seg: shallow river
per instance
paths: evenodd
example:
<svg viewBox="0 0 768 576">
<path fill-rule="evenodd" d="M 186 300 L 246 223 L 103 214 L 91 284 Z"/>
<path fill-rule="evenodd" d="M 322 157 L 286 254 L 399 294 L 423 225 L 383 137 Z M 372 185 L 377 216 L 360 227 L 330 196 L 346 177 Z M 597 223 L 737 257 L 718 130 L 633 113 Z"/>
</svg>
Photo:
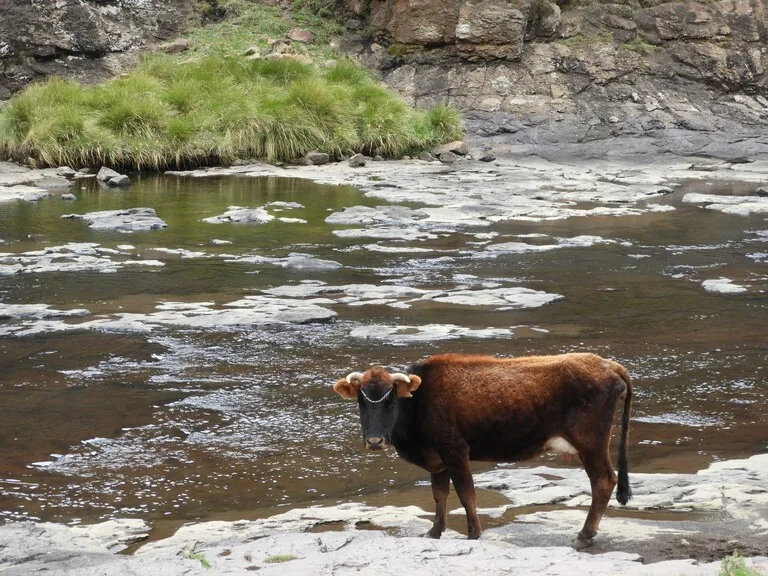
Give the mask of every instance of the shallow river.
<svg viewBox="0 0 768 576">
<path fill-rule="evenodd" d="M 173 522 L 191 519 L 255 517 L 293 506 L 352 500 L 432 507 L 426 474 L 393 456 L 363 452 L 355 404 L 339 399 L 330 388 L 337 379 L 376 362 L 399 369 L 421 357 L 446 350 L 507 355 L 592 351 L 621 361 L 633 375 L 636 392 L 630 445 L 630 471 L 695 471 L 713 461 L 766 451 L 768 224 L 763 216 L 730 215 L 681 202 L 685 192 L 736 195 L 754 194 L 754 185 L 686 183 L 649 201 L 665 209 L 549 220 L 502 220 L 480 227 L 433 224 L 403 238 L 324 220 L 348 207 L 386 204 L 351 187 L 324 186 L 296 179 L 227 177 L 202 179 L 140 176 L 127 191 L 103 190 L 93 181 L 78 181 L 73 202 L 54 198 L 0 204 L 0 482 L 0 518 L 90 521 L 117 515 Z M 84 222 L 59 216 L 138 206 L 153 207 L 168 228 L 128 234 L 90 229 Z M 223 214 L 229 206 L 263 207 L 275 219 L 263 224 L 209 224 L 201 219 Z M 735 283 L 709 287 L 703 282 L 723 277 Z M 746 290 L 724 293 L 733 284 Z"/>
</svg>

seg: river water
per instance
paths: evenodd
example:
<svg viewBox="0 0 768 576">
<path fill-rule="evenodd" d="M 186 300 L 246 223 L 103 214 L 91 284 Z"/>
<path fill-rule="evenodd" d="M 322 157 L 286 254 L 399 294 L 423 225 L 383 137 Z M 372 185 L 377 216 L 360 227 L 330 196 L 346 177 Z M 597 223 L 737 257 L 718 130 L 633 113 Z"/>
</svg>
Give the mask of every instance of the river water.
<svg viewBox="0 0 768 576">
<path fill-rule="evenodd" d="M 652 197 L 656 210 L 553 219 L 500 219 L 482 227 L 435 225 L 401 237 L 325 221 L 348 207 L 387 204 L 350 186 L 326 186 L 289 178 L 139 176 L 125 192 L 100 188 L 94 181 L 79 180 L 74 187 L 75 202 L 54 198 L 0 205 L 0 519 L 37 519 L 73 522 L 127 515 L 172 522 L 196 519 L 255 517 L 289 507 L 351 500 L 432 507 L 426 473 L 389 455 L 363 452 L 355 404 L 336 397 L 330 386 L 349 372 L 380 363 L 398 369 L 429 354 L 450 351 L 516 355 L 592 351 L 622 362 L 634 377 L 636 393 L 630 442 L 630 472 L 695 471 L 716 460 L 765 452 L 768 442 L 766 411 L 768 226 L 764 215 L 731 215 L 681 201 L 691 191 L 733 196 L 754 194 L 754 184 L 682 182 L 671 193 Z M 127 234 L 94 229 L 61 215 L 136 207 L 152 207 L 168 228 Z M 262 207 L 275 218 L 264 224 L 213 224 L 201 221 L 235 206 Z M 422 205 L 404 197 L 399 204 L 413 209 Z M 560 462 L 549 455 L 529 464 Z M 727 277 L 732 285 L 703 283 Z"/>
</svg>

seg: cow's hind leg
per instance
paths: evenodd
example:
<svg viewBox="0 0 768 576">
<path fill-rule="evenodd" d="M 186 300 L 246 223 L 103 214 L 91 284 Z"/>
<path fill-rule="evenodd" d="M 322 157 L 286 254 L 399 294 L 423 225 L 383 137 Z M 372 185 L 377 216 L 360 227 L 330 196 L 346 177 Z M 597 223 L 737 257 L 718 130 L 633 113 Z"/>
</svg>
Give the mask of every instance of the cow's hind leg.
<svg viewBox="0 0 768 576">
<path fill-rule="evenodd" d="M 427 532 L 426 537 L 439 539 L 446 527 L 447 509 L 447 501 L 450 485 L 450 476 L 446 469 L 439 473 L 431 473 L 431 485 L 436 507 L 434 522 L 432 528 Z"/>
<path fill-rule="evenodd" d="M 449 465 L 448 470 L 461 503 L 465 510 L 467 518 L 468 534 L 468 539 L 478 539 L 482 531 L 480 525 L 476 510 L 476 498 L 472 474 L 468 458 L 453 465 Z"/>
<path fill-rule="evenodd" d="M 599 524 L 606 509 L 612 493 L 617 482 L 616 476 L 606 450 L 605 452 L 582 455 L 584 466 L 591 483 L 592 499 L 591 505 L 583 527 L 578 536 L 579 541 L 586 543 L 590 542 L 597 532 Z"/>
</svg>

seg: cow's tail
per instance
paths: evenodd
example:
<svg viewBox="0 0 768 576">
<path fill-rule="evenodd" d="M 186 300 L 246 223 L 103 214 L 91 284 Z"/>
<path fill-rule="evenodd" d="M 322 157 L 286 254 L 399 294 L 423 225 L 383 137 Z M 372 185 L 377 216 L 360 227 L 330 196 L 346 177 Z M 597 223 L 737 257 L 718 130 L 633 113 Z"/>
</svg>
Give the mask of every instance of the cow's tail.
<svg viewBox="0 0 768 576">
<path fill-rule="evenodd" d="M 628 372 L 623 366 L 616 364 L 615 367 L 617 373 L 625 383 L 626 387 L 626 392 L 621 424 L 621 434 L 618 461 L 618 484 L 616 496 L 619 503 L 625 506 L 632 496 L 632 492 L 629 484 L 628 471 L 627 447 L 631 412 L 633 391 L 631 379 Z"/>
</svg>

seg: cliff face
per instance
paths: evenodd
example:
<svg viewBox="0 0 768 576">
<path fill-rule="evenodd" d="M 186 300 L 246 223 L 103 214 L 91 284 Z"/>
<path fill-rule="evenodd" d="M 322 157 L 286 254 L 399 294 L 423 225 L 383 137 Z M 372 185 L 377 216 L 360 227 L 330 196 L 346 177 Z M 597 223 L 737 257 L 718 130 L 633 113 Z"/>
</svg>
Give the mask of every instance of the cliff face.
<svg viewBox="0 0 768 576">
<path fill-rule="evenodd" d="M 710 3 L 669 3 L 642 9 L 611 3 L 562 9 L 546 0 L 373 0 L 367 13 L 353 2 L 348 5 L 369 23 L 374 41 L 358 55 L 370 66 L 380 69 L 386 81 L 418 106 L 446 101 L 465 111 L 471 134 L 488 137 L 483 144 L 492 149 L 495 141 L 526 146 L 551 142 L 578 143 L 628 135 L 670 138 L 661 150 L 700 151 L 705 141 L 726 141 L 750 135 L 768 152 L 768 139 L 764 136 L 768 122 L 768 0 L 723 0 Z"/>
<path fill-rule="evenodd" d="M 96 81 L 109 76 L 120 70 L 125 63 L 135 57 L 139 49 L 175 36 L 182 30 L 192 13 L 193 0 L 0 0 L 0 99 L 5 99 L 31 81 L 51 74 L 74 77 L 87 81 Z"/>
</svg>

